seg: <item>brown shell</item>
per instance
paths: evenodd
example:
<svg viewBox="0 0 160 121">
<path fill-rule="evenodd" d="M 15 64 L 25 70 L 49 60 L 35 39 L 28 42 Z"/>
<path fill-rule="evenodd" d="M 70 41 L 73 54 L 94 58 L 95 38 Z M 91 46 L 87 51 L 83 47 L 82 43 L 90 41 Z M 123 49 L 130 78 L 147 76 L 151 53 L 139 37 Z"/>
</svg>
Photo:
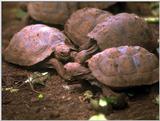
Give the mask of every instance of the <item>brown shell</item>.
<svg viewBox="0 0 160 121">
<path fill-rule="evenodd" d="M 112 5 L 116 3 L 114 2 L 104 2 L 106 3 L 100 2 L 30 2 L 28 5 L 28 12 L 30 16 L 34 19 L 38 21 L 42 21 L 46 23 L 53 24 L 61 24 L 63 25 L 72 13 L 80 8 L 89 7 L 93 7 L 102 9 L 107 8 Z"/>
<path fill-rule="evenodd" d="M 9 62 L 20 65 L 25 66 L 30 66 L 35 64 L 43 60 L 49 56 L 50 56 L 53 51 L 54 51 L 55 47 L 56 46 L 60 44 L 64 44 L 66 38 L 65 37 L 58 29 L 49 27 L 45 25 L 39 24 L 35 24 L 37 25 L 33 25 L 27 26 L 20 31 L 14 35 L 9 44 L 7 48 L 5 49 L 4 54 L 4 59 Z"/>
<path fill-rule="evenodd" d="M 156 56 L 145 49 L 139 46 L 119 46 L 121 47 L 113 48 L 105 49 L 105 50 L 93 56 L 92 57 L 92 58 L 88 60 L 88 64 L 90 69 L 91 70 L 93 75 L 97 80 L 106 85 L 112 87 L 117 87 L 115 88 L 123 87 L 138 86 L 145 85 L 149 85 L 154 83 L 158 81 L 159 74 L 158 61 L 157 57 Z"/>
<path fill-rule="evenodd" d="M 108 17 L 107 21 L 101 23 L 96 26 L 87 36 L 95 40 L 96 40 L 101 50 L 103 50 L 107 48 L 114 47 L 122 46 L 126 45 L 135 46 L 135 45 L 144 47 L 148 49 L 149 49 L 149 43 L 153 38 L 152 30 L 151 32 L 150 29 L 143 19 L 134 14 L 122 13 L 118 14 L 117 15 Z"/>
<path fill-rule="evenodd" d="M 81 9 L 73 13 L 67 21 L 64 27 L 64 31 L 66 35 L 70 38 L 74 45 L 78 46 L 80 48 L 88 42 L 89 42 L 89 37 L 88 39 L 87 35 L 97 24 L 103 22 L 101 21 L 105 21 L 108 17 L 109 16 L 113 15 L 110 13 L 109 12 L 94 8 L 84 8 L 82 9 Z"/>
<path fill-rule="evenodd" d="M 28 4 L 28 12 L 31 17 L 36 20 L 46 22 L 44 23 L 55 24 L 64 24 L 66 20 L 67 20 L 71 13 L 72 13 L 79 8 L 77 8 L 77 3 L 75 2 L 32 2 Z"/>
</svg>

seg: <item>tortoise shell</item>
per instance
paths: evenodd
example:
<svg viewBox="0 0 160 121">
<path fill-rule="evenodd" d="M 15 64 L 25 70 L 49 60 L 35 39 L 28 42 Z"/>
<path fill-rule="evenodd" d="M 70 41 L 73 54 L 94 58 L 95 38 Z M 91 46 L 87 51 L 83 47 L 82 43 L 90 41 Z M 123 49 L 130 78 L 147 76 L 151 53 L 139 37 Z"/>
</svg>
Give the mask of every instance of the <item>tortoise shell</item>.
<svg viewBox="0 0 160 121">
<path fill-rule="evenodd" d="M 64 31 L 65 33 L 71 40 L 74 45 L 81 49 L 83 48 L 84 50 L 83 46 L 88 42 L 89 42 L 89 37 L 88 39 L 87 35 L 97 24 L 103 22 L 101 21 L 105 21 L 108 17 L 112 15 L 110 12 L 109 14 L 109 12 L 94 8 L 84 8 L 79 10 L 78 10 L 72 14 L 68 20 L 67 21 L 64 27 Z"/>
<path fill-rule="evenodd" d="M 44 23 L 55 24 L 61 24 L 63 25 L 70 15 L 72 13 L 78 9 L 77 7 L 77 3 L 75 2 L 30 2 L 28 5 L 28 12 L 30 16 L 34 19 L 38 21 L 43 21 Z"/>
<path fill-rule="evenodd" d="M 113 47 L 124 46 L 126 45 L 131 46 L 141 46 L 146 48 L 149 49 L 149 44 L 154 37 L 153 38 L 153 34 L 149 27 L 142 18 L 137 16 L 138 15 L 125 13 L 119 13 L 121 14 L 116 14 L 118 15 L 108 17 L 108 19 L 104 22 L 99 23 L 89 34 L 88 32 L 88 37 L 93 40 L 97 40 L 96 41 L 100 49 L 103 50 L 107 48 Z"/>
<path fill-rule="evenodd" d="M 63 25 L 72 13 L 77 10 L 86 7 L 93 7 L 102 9 L 107 8 L 112 5 L 116 3 L 114 2 L 109 2 L 105 3 L 101 2 L 30 2 L 28 5 L 28 12 L 30 16 L 34 19 L 38 21 L 41 21 L 45 23 L 54 24 L 59 24 Z"/>
<path fill-rule="evenodd" d="M 49 27 L 45 25 L 39 24 L 35 24 L 37 25 L 33 25 L 27 26 L 25 27 L 14 35 L 11 40 L 8 46 L 4 51 L 4 59 L 9 62 L 20 65 L 25 66 L 30 66 L 35 64 L 43 60 L 52 54 L 52 53 L 57 45 L 64 44 L 66 38 L 64 34 L 58 30 L 59 29 Z"/>
<path fill-rule="evenodd" d="M 139 46 L 122 46 L 115 48 L 115 47 L 107 49 L 94 55 L 93 57 L 88 60 L 88 65 L 94 77 L 100 82 L 110 87 L 119 88 L 129 87 L 134 86 L 149 85 L 158 82 L 159 75 L 158 60 L 156 56 L 145 49 Z"/>
</svg>

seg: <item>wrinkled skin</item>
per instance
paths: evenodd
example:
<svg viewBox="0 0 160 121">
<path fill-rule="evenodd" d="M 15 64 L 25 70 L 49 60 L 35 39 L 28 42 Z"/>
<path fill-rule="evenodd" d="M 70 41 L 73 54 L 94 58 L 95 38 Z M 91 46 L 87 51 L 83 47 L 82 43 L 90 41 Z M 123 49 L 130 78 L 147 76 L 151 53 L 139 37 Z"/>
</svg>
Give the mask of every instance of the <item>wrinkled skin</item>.
<svg viewBox="0 0 160 121">
<path fill-rule="evenodd" d="M 98 81 L 102 87 L 103 93 L 106 96 L 114 96 L 120 98 L 122 102 L 125 101 L 125 98 L 121 98 L 120 94 L 114 92 L 110 89 L 120 89 L 138 86 L 147 85 L 151 85 L 157 82 L 158 82 L 159 74 L 158 58 L 156 56 L 145 49 L 139 46 L 121 46 L 121 47 L 105 49 L 104 51 L 98 53 L 93 56 L 88 60 L 87 59 L 88 66 L 89 68 L 86 67 L 76 62 L 68 63 L 64 66 L 65 69 L 69 76 L 75 80 L 79 80 L 83 79 L 91 81 Z M 121 104 L 124 106 L 125 104 L 126 103 Z"/>
<path fill-rule="evenodd" d="M 152 41 L 155 39 L 153 34 L 149 27 L 142 18 L 134 14 L 122 13 L 121 13 L 114 16 L 111 16 L 106 19 L 107 20 L 96 25 L 92 31 L 86 36 L 90 38 L 90 47 L 98 47 L 100 51 L 105 50 L 106 48 L 122 46 L 126 45 L 131 46 L 141 46 L 151 51 L 152 49 L 156 47 L 151 45 L 155 45 L 157 44 L 151 44 L 156 41 Z M 82 56 L 81 54 L 77 55 L 78 61 L 76 62 L 81 62 L 81 63 L 85 62 L 85 56 L 92 55 L 94 54 L 88 53 L 86 50 L 86 53 Z"/>
<path fill-rule="evenodd" d="M 64 67 L 68 76 L 70 76 L 70 81 L 74 81 L 78 79 L 79 80 L 84 80 L 82 79 L 89 80 L 95 80 L 95 76 L 94 78 L 91 74 L 91 71 L 87 68 L 84 66 L 83 66 L 80 64 L 76 62 L 70 62 L 66 64 L 65 63 Z"/>
<path fill-rule="evenodd" d="M 23 29 L 14 35 L 10 42 L 8 46 L 4 51 L 4 52 L 3 56 L 5 60 L 11 63 L 23 66 L 31 66 L 43 61 L 46 63 L 46 68 L 48 65 L 52 65 L 52 67 L 56 69 L 60 76 L 61 76 L 67 79 L 65 76 L 65 70 L 63 69 L 63 65 L 57 60 L 62 60 L 67 61 L 70 59 L 71 49 L 65 43 L 66 39 L 67 39 L 65 35 L 61 32 L 58 29 L 49 27 L 45 25 L 39 24 L 35 24 L 37 25 L 32 25 L 24 27 Z M 54 52 L 54 56 L 52 58 L 51 56 L 47 63 L 44 60 L 50 56 L 53 55 Z"/>
<path fill-rule="evenodd" d="M 70 58 L 70 52 L 71 54 L 70 50 L 71 51 L 69 47 L 65 44 L 61 44 L 63 45 L 57 45 L 55 48 L 55 57 L 59 60 L 66 61 L 70 60 L 71 56 Z"/>
</svg>

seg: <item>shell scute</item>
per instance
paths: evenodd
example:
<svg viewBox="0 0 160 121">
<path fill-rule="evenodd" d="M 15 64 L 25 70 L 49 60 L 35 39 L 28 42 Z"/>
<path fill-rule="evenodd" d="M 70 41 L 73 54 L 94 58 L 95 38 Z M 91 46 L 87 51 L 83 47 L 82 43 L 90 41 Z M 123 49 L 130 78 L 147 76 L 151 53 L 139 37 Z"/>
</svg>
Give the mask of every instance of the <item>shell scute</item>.
<svg viewBox="0 0 160 121">
<path fill-rule="evenodd" d="M 117 63 L 118 69 L 119 74 L 123 74 L 122 75 L 135 73 L 136 71 L 135 64 L 134 66 L 133 60 L 131 56 L 123 55 L 121 56 L 117 59 Z"/>
</svg>

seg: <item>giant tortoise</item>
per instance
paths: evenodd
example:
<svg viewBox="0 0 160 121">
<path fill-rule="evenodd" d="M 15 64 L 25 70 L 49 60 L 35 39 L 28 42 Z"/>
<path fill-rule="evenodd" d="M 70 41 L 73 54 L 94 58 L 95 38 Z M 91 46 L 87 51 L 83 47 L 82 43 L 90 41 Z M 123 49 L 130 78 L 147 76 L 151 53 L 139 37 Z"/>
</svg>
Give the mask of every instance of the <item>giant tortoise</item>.
<svg viewBox="0 0 160 121">
<path fill-rule="evenodd" d="M 4 51 L 4 52 L 3 56 L 5 60 L 11 63 L 23 66 L 32 66 L 39 63 L 45 67 L 51 67 L 55 68 L 60 76 L 66 78 L 65 75 L 65 70 L 63 70 L 63 66 L 59 60 L 66 61 L 70 60 L 71 48 L 64 42 L 68 39 L 67 38 L 62 32 L 55 28 L 52 28 L 48 26 L 40 24 L 35 24 L 37 25 L 30 25 L 25 27 L 14 35 L 11 40 L 8 46 Z"/>
<path fill-rule="evenodd" d="M 158 59 L 156 56 L 145 49 L 139 46 L 121 46 L 119 47 L 114 47 L 106 49 L 105 50 L 94 55 L 88 60 L 87 59 L 87 64 L 86 66 L 79 64 L 81 63 L 73 62 L 67 63 L 64 67 L 67 73 L 70 77 L 72 81 L 88 80 L 88 81 L 92 82 L 97 81 L 102 88 L 103 94 L 106 96 L 112 97 L 116 97 L 120 99 L 122 99 L 121 102 L 125 102 L 125 98 L 122 98 L 121 94 L 116 93 L 111 90 L 121 90 L 126 88 L 135 87 L 139 87 L 143 85 L 151 85 L 159 81 L 159 72 Z"/>
</svg>

